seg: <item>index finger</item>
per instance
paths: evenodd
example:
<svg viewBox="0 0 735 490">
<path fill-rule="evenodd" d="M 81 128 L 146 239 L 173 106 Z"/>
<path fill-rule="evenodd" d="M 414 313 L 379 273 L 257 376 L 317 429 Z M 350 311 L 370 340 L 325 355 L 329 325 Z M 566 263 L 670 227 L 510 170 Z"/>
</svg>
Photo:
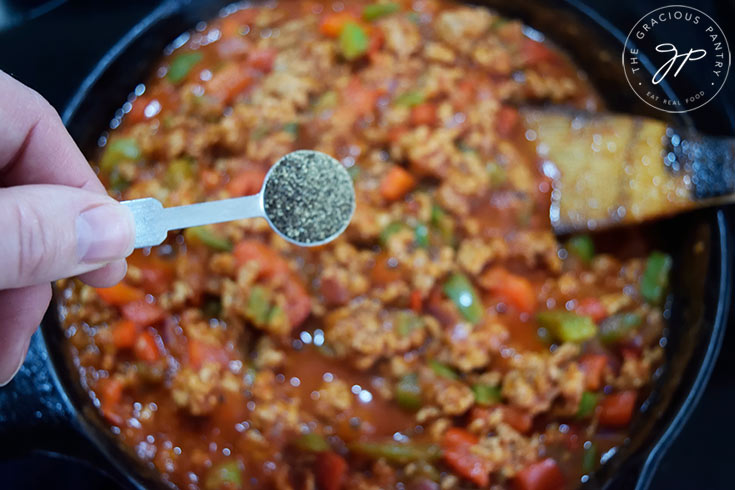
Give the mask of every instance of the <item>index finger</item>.
<svg viewBox="0 0 735 490">
<path fill-rule="evenodd" d="M 96 192 L 105 193 L 105 189 L 71 137 L 53 107 L 39 94 L 0 70 L 0 125 L 4 128 L 0 133 L 0 184 L 7 186 L 30 184 L 56 184 L 80 188 Z"/>
</svg>

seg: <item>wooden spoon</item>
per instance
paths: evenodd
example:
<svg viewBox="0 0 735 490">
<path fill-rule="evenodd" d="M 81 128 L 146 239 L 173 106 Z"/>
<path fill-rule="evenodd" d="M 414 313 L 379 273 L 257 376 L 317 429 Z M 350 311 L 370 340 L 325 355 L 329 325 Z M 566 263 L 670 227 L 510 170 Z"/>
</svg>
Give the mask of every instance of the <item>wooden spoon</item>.
<svg viewBox="0 0 735 490">
<path fill-rule="evenodd" d="M 735 197 L 735 139 L 705 136 L 694 132 L 677 130 L 658 120 L 627 115 L 570 112 L 561 110 L 523 109 L 521 112 L 527 128 L 527 138 L 536 142 L 544 173 L 554 180 L 550 216 L 555 232 L 562 233 L 586 229 L 590 230 L 635 223 L 675 214 L 691 209 L 733 201 Z"/>
</svg>

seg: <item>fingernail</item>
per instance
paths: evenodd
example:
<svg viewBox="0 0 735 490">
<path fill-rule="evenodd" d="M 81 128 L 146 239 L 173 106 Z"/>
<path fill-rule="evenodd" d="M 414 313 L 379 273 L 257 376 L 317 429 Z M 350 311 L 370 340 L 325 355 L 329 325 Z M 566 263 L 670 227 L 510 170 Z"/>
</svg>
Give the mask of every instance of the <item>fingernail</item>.
<svg viewBox="0 0 735 490">
<path fill-rule="evenodd" d="M 104 204 L 85 211 L 78 216 L 76 223 L 77 252 L 80 261 L 86 263 L 103 263 L 126 257 L 133 251 L 134 227 L 132 214 L 127 207 L 119 204 Z"/>
<path fill-rule="evenodd" d="M 17 366 L 10 376 L 4 380 L 0 380 L 0 387 L 4 387 L 13 379 L 23 366 L 28 349 L 30 345 L 30 337 L 26 343 L 24 349 L 21 350 L 20 355 Z"/>
</svg>

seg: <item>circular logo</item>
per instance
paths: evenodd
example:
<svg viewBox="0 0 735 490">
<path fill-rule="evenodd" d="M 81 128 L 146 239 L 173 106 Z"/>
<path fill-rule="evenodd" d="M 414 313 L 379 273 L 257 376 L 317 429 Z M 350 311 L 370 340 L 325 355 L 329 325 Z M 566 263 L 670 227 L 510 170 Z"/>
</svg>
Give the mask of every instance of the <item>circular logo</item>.
<svg viewBox="0 0 735 490">
<path fill-rule="evenodd" d="M 649 105 L 664 112 L 679 113 L 699 108 L 714 98 L 725 83 L 729 71 L 731 58 L 728 43 L 723 31 L 713 19 L 700 10 L 685 5 L 670 5 L 653 10 L 639 20 L 627 36 L 622 57 L 623 68 L 629 85 L 638 96 Z"/>
</svg>

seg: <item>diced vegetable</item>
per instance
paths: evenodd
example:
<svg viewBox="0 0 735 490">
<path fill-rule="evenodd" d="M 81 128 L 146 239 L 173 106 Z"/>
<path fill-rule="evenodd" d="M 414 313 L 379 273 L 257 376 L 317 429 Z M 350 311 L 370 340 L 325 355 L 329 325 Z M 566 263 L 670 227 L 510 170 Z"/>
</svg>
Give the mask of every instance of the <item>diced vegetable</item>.
<svg viewBox="0 0 735 490">
<path fill-rule="evenodd" d="M 227 190 L 231 196 L 235 197 L 247 195 L 257 194 L 262 187 L 266 172 L 254 169 L 248 169 L 242 171 L 233 177 L 227 185 Z"/>
<path fill-rule="evenodd" d="M 356 164 L 347 169 L 347 171 L 353 181 L 355 181 L 359 176 L 361 172 L 361 168 Z"/>
<path fill-rule="evenodd" d="M 473 447 L 478 444 L 478 438 L 473 434 L 463 429 L 456 427 L 452 427 L 445 432 L 442 441 L 442 451 L 444 460 L 449 467 L 460 476 L 471 481 L 481 488 L 489 487 L 490 479 L 489 474 L 494 465 L 492 461 L 482 458 L 472 451 Z"/>
<path fill-rule="evenodd" d="M 583 456 L 582 463 L 582 470 L 584 474 L 588 474 L 592 472 L 595 468 L 597 463 L 597 449 L 595 444 L 589 441 L 587 441 L 584 446 Z"/>
<path fill-rule="evenodd" d="M 100 162 L 100 168 L 106 172 L 111 172 L 121 161 L 137 161 L 141 156 L 141 151 L 136 140 L 132 138 L 119 138 L 113 140 L 108 143 Z"/>
<path fill-rule="evenodd" d="M 452 218 L 439 206 L 433 203 L 431 211 L 431 225 L 436 229 L 443 240 L 449 245 L 453 245 L 455 240 L 454 233 L 454 226 Z"/>
<path fill-rule="evenodd" d="M 526 434 L 531 431 L 533 424 L 533 416 L 526 411 L 510 405 L 498 404 L 488 407 L 474 406 L 471 412 L 471 420 L 482 419 L 487 420 L 492 417 L 495 411 L 499 410 L 502 416 L 502 421 L 507 424 L 520 433 Z"/>
<path fill-rule="evenodd" d="M 218 364 L 224 364 L 228 362 L 229 358 L 225 349 L 223 346 L 216 345 L 190 338 L 187 347 L 189 364 L 196 369 L 200 367 L 205 363 L 210 362 Z"/>
<path fill-rule="evenodd" d="M 251 130 L 249 135 L 251 140 L 255 141 L 259 141 L 266 137 L 270 132 L 270 128 L 263 125 L 258 125 Z"/>
<path fill-rule="evenodd" d="M 247 317 L 257 325 L 267 325 L 272 306 L 270 294 L 264 286 L 255 285 L 251 287 L 246 307 L 246 311 Z"/>
<path fill-rule="evenodd" d="M 563 342 L 575 342 L 579 343 L 592 338 L 597 334 L 597 328 L 591 319 L 565 310 L 552 310 L 542 312 L 537 314 L 537 320 L 540 326 L 546 329 L 555 340 Z"/>
<path fill-rule="evenodd" d="M 383 286 L 401 280 L 403 276 L 403 269 L 392 262 L 390 255 L 386 253 L 383 253 L 378 255 L 375 259 L 374 265 L 370 271 L 370 277 L 373 284 Z"/>
<path fill-rule="evenodd" d="M 412 310 L 417 313 L 421 312 L 423 307 L 423 303 L 422 294 L 420 290 L 415 290 L 411 292 L 409 301 L 409 305 Z"/>
<path fill-rule="evenodd" d="M 592 319 L 596 323 L 598 323 L 608 315 L 607 309 L 601 301 L 596 298 L 585 298 L 580 300 L 575 312 L 580 315 L 586 316 Z"/>
<path fill-rule="evenodd" d="M 501 390 L 500 386 L 496 386 L 480 384 L 476 384 L 471 387 L 475 397 L 475 403 L 482 406 L 488 406 L 501 402 Z"/>
<path fill-rule="evenodd" d="M 123 383 L 117 378 L 113 377 L 101 379 L 98 384 L 96 392 L 100 399 L 100 409 L 107 420 L 116 425 L 120 425 L 124 420 L 117 412 L 122 396 L 123 388 Z"/>
<path fill-rule="evenodd" d="M 534 64 L 542 62 L 550 62 L 557 59 L 557 55 L 546 45 L 544 43 L 533 40 L 529 38 L 524 38 L 521 50 L 521 53 L 525 59 L 526 63 L 533 65 Z"/>
<path fill-rule="evenodd" d="M 264 73 L 268 73 L 272 70 L 275 59 L 278 53 L 277 49 L 271 48 L 261 48 L 259 49 L 255 49 L 250 52 L 248 56 L 248 62 L 249 66 Z"/>
<path fill-rule="evenodd" d="M 569 239 L 566 244 L 566 248 L 569 253 L 580 259 L 583 263 L 588 264 L 591 262 L 594 257 L 595 251 L 594 243 L 589 235 L 578 235 Z"/>
<path fill-rule="evenodd" d="M 154 362 L 160 358 L 160 353 L 154 337 L 151 333 L 146 331 L 140 334 L 135 342 L 134 349 L 134 353 L 139 360 L 147 362 Z"/>
<path fill-rule="evenodd" d="M 491 30 L 496 30 L 502 27 L 510 22 L 510 20 L 506 18 L 498 16 L 493 20 L 493 21 L 491 25 Z"/>
<path fill-rule="evenodd" d="M 140 254 L 135 254 L 128 258 L 128 263 L 137 267 L 141 273 L 140 281 L 143 288 L 146 292 L 155 295 L 160 295 L 168 290 L 175 274 L 175 263 L 170 260 L 163 259 L 154 254 L 147 256 Z"/>
<path fill-rule="evenodd" d="M 402 408 L 409 411 L 415 411 L 422 407 L 422 398 L 421 389 L 418 380 L 418 376 L 414 373 L 410 373 L 402 377 L 396 385 L 395 390 L 395 399 L 398 405 Z"/>
<path fill-rule="evenodd" d="M 518 109 L 512 106 L 505 106 L 505 105 L 500 108 L 497 115 L 496 126 L 498 133 L 502 136 L 509 136 L 518 125 L 520 121 L 520 115 Z"/>
<path fill-rule="evenodd" d="M 344 25 L 339 35 L 339 46 L 341 54 L 348 60 L 354 60 L 360 57 L 366 53 L 369 45 L 369 39 L 363 27 L 354 22 L 349 21 Z"/>
<path fill-rule="evenodd" d="M 202 52 L 186 52 L 178 55 L 171 62 L 167 75 L 168 80 L 175 84 L 178 84 L 186 78 L 193 67 L 202 60 L 203 56 Z"/>
<path fill-rule="evenodd" d="M 448 379 L 455 380 L 459 380 L 459 375 L 450 367 L 438 361 L 434 360 L 430 360 L 429 365 L 433 372 L 437 375 Z"/>
<path fill-rule="evenodd" d="M 556 462 L 551 457 L 544 460 L 530 464 L 516 474 L 514 481 L 516 490 L 561 490 L 564 486 L 564 477 Z"/>
<path fill-rule="evenodd" d="M 298 123 L 296 122 L 291 122 L 284 124 L 283 129 L 283 131 L 284 131 L 290 134 L 295 137 L 298 137 L 300 128 Z"/>
<path fill-rule="evenodd" d="M 415 244 L 419 247 L 426 248 L 430 246 L 429 239 L 429 232 L 427 226 L 423 224 L 418 224 L 414 229 L 414 240 Z"/>
<path fill-rule="evenodd" d="M 585 374 L 586 385 L 587 389 L 594 391 L 598 390 L 602 384 L 604 370 L 608 363 L 608 359 L 606 355 L 602 354 L 586 354 L 580 358 L 579 362 L 580 368 Z"/>
<path fill-rule="evenodd" d="M 410 335 L 415 330 L 424 327 L 424 321 L 412 311 L 399 311 L 395 321 L 396 332 L 403 337 Z"/>
<path fill-rule="evenodd" d="M 421 125 L 431 126 L 435 124 L 437 120 L 436 105 L 425 102 L 412 106 L 410 119 L 412 126 L 423 126 Z"/>
<path fill-rule="evenodd" d="M 380 193 L 387 201 L 395 201 L 404 197 L 407 193 L 413 189 L 416 184 L 415 178 L 405 169 L 395 164 L 383 177 L 380 184 Z"/>
<path fill-rule="evenodd" d="M 636 391 L 630 390 L 612 394 L 604 398 L 600 404 L 599 420 L 601 425 L 608 427 L 620 428 L 628 425 L 632 417 L 634 410 L 637 397 Z"/>
<path fill-rule="evenodd" d="M 157 304 L 149 303 L 144 299 L 140 299 L 123 305 L 121 307 L 122 316 L 127 320 L 131 321 L 135 324 L 142 327 L 151 326 L 163 320 L 166 316 L 166 311 Z"/>
<path fill-rule="evenodd" d="M 376 459 L 384 458 L 387 462 L 397 464 L 406 464 L 416 461 L 433 461 L 438 459 L 441 455 L 441 449 L 437 446 L 432 444 L 416 443 L 400 443 L 393 441 L 388 442 L 357 442 L 348 444 L 348 448 L 355 453 L 369 458 Z"/>
<path fill-rule="evenodd" d="M 377 3 L 365 6 L 363 10 L 363 18 L 368 21 L 373 21 L 385 16 L 390 15 L 400 10 L 400 4 L 393 2 L 388 2 L 384 3 Z"/>
<path fill-rule="evenodd" d="M 260 241 L 249 239 L 238 243 L 233 251 L 238 267 L 250 262 L 254 262 L 258 264 L 259 268 L 259 277 L 268 278 L 280 275 L 289 274 L 290 270 L 288 263 L 279 253 Z"/>
<path fill-rule="evenodd" d="M 321 452 L 330 450 L 330 446 L 324 437 L 316 433 L 301 434 L 294 442 L 294 445 L 299 449 L 306 452 Z"/>
<path fill-rule="evenodd" d="M 379 236 L 380 243 L 384 247 L 386 247 L 392 236 L 401 231 L 409 228 L 404 223 L 400 222 L 392 222 L 385 227 L 381 232 Z"/>
<path fill-rule="evenodd" d="M 229 63 L 214 73 L 213 77 L 206 85 L 206 93 L 216 98 L 224 104 L 228 104 L 237 96 L 247 89 L 254 80 L 254 73 L 241 63 Z"/>
<path fill-rule="evenodd" d="M 424 102 L 425 98 L 422 92 L 416 91 L 407 91 L 397 97 L 393 100 L 393 104 L 399 106 L 413 107 L 418 105 Z"/>
<path fill-rule="evenodd" d="M 642 320 L 641 316 L 635 313 L 619 313 L 604 319 L 600 324 L 599 329 L 599 336 L 601 341 L 606 344 L 612 344 L 620 341 L 626 338 L 627 334 L 641 324 Z"/>
<path fill-rule="evenodd" d="M 490 178 L 491 187 L 496 188 L 501 187 L 507 180 L 507 173 L 504 167 L 499 164 L 495 162 L 488 162 L 486 165 L 486 171 Z"/>
<path fill-rule="evenodd" d="M 237 490 L 243 488 L 241 468 L 240 463 L 236 460 L 228 460 L 217 464 L 211 468 L 208 472 L 204 482 L 204 490 Z"/>
<path fill-rule="evenodd" d="M 598 396 L 594 393 L 588 391 L 584 391 L 582 395 L 576 415 L 577 418 L 588 418 L 593 414 L 598 402 Z"/>
<path fill-rule="evenodd" d="M 655 251 L 647 259 L 645 270 L 641 279 L 640 286 L 640 291 L 641 295 L 648 303 L 655 304 L 661 303 L 668 287 L 669 279 L 669 275 L 672 265 L 672 260 L 670 256 L 661 252 Z"/>
<path fill-rule="evenodd" d="M 314 112 L 320 112 L 325 110 L 334 108 L 338 103 L 338 96 L 336 92 L 331 90 L 322 94 L 313 105 Z"/>
<path fill-rule="evenodd" d="M 108 305 L 119 306 L 138 300 L 143 299 L 145 295 L 142 290 L 128 285 L 122 282 L 114 286 L 107 288 L 97 288 L 95 289 L 97 293 Z"/>
<path fill-rule="evenodd" d="M 231 241 L 225 237 L 219 235 L 206 226 L 199 226 L 186 229 L 184 235 L 187 241 L 191 241 L 198 242 L 216 251 L 224 251 L 229 252 L 233 250 L 233 245 Z"/>
<path fill-rule="evenodd" d="M 498 266 L 489 269 L 480 277 L 479 284 L 501 299 L 505 303 L 514 307 L 521 312 L 530 313 L 536 309 L 537 300 L 535 291 L 530 281 L 522 276 L 516 275 L 511 273 L 502 267 Z"/>
<path fill-rule="evenodd" d="M 350 11 L 343 11 L 342 12 L 330 13 L 323 17 L 320 23 L 320 32 L 326 36 L 335 38 L 339 37 L 346 24 L 351 22 L 353 23 L 358 20 Z"/>
<path fill-rule="evenodd" d="M 349 102 L 348 106 L 349 110 L 358 116 L 367 116 L 373 112 L 377 101 L 381 93 L 380 90 L 364 84 L 359 77 L 354 76 L 350 81 L 341 96 L 341 100 Z"/>
<path fill-rule="evenodd" d="M 348 464 L 343 457 L 336 453 L 331 451 L 327 451 L 319 454 L 316 460 L 315 475 L 317 486 L 320 490 L 340 490 L 345 479 L 348 468 Z"/>
<path fill-rule="evenodd" d="M 510 405 L 503 405 L 500 407 L 503 414 L 503 421 L 519 432 L 525 434 L 529 433 L 533 424 L 533 419 L 532 415 L 525 411 Z"/>
<path fill-rule="evenodd" d="M 466 320 L 474 324 L 478 323 L 481 320 L 484 313 L 484 308 L 480 300 L 478 295 L 469 279 L 462 273 L 456 272 L 449 276 L 448 280 L 444 284 L 443 291 L 452 301 Z"/>
<path fill-rule="evenodd" d="M 168 188 L 174 189 L 176 188 L 185 182 L 193 178 L 194 173 L 193 170 L 193 163 L 190 159 L 183 158 L 173 160 L 168 166 L 164 178 L 165 183 Z"/>
<path fill-rule="evenodd" d="M 134 346 L 138 331 L 137 326 L 132 321 L 126 320 L 122 320 L 112 325 L 111 332 L 113 343 L 119 349 L 131 348 Z"/>
</svg>

